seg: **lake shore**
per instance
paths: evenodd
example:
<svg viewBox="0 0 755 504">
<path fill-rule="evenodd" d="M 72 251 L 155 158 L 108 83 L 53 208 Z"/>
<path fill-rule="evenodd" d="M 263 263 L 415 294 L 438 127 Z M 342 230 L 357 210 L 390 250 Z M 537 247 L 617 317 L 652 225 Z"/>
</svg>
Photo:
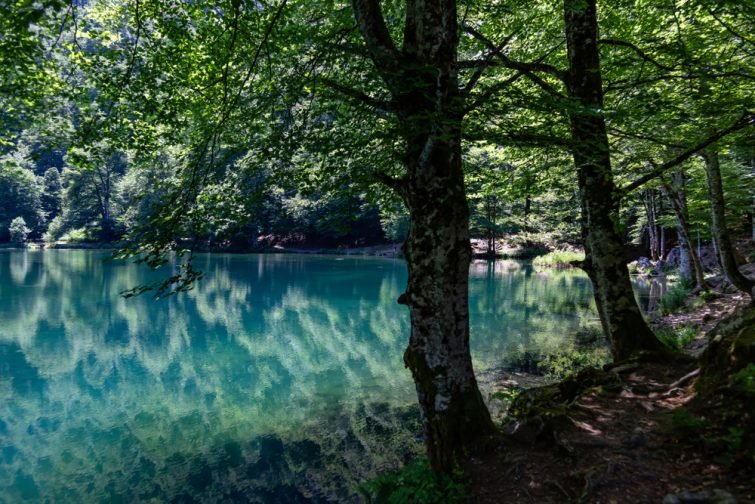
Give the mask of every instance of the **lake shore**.
<svg viewBox="0 0 755 504">
<path fill-rule="evenodd" d="M 751 421 L 752 379 L 755 366 L 752 362 L 755 327 L 755 308 L 745 294 L 728 290 L 720 280 L 721 291 L 701 304 L 696 296 L 689 296 L 682 311 L 655 320 L 655 330 L 694 329 L 696 336 L 685 344 L 676 360 L 661 362 L 637 360 L 604 367 L 604 371 L 582 372 L 559 383 L 534 388 L 527 377 L 519 384 L 515 373 L 504 377 L 502 390 L 522 389 L 530 399 L 514 402 L 512 409 L 516 419 L 504 423 L 505 435 L 492 441 L 486 449 L 470 459 L 464 467 L 474 502 L 626 502 L 629 495 L 633 502 L 755 502 L 750 476 L 755 460 L 755 445 L 746 425 Z M 755 273 L 755 263 L 742 268 L 749 273 Z M 745 362 L 728 362 L 727 354 Z"/>
</svg>

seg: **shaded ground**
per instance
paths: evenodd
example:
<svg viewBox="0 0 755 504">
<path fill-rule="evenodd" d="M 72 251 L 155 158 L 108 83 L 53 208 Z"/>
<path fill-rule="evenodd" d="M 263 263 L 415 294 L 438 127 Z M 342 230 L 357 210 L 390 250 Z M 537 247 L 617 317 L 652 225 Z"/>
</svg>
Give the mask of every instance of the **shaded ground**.
<svg viewBox="0 0 755 504">
<path fill-rule="evenodd" d="M 710 414 L 711 433 L 697 434 L 689 431 L 690 425 L 703 421 L 687 414 L 687 410 L 702 411 L 729 407 L 727 400 L 697 397 L 695 384 L 700 370 L 697 360 L 690 358 L 673 363 L 651 363 L 633 362 L 616 367 L 610 372 L 588 376 L 580 386 L 583 391 L 572 398 L 573 386 L 555 385 L 538 393 L 548 410 L 534 421 L 512 422 L 507 427 L 514 435 L 490 442 L 486 451 L 471 459 L 464 469 L 470 478 L 471 501 L 483 503 L 692 503 L 755 503 L 755 475 L 751 459 L 734 456 L 720 445 L 735 451 L 741 448 L 743 428 L 747 439 L 752 435 L 755 405 L 741 400 L 734 420 L 742 422 L 735 430 L 727 425 L 726 415 Z M 699 335 L 684 350 L 697 357 L 727 321 L 744 313 L 749 299 L 739 294 L 725 293 L 685 314 L 671 316 L 660 322 L 664 325 L 691 325 L 699 329 Z M 705 442 L 707 435 L 714 436 L 719 432 L 717 448 Z M 755 325 L 749 322 L 749 333 L 755 331 Z M 517 380 L 517 376 L 506 376 L 508 380 Z"/>
</svg>

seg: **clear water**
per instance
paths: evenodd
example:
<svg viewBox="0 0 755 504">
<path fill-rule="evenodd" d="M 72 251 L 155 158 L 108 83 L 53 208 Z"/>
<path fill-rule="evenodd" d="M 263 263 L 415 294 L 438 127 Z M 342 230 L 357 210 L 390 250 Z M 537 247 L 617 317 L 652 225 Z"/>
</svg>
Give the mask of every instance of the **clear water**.
<svg viewBox="0 0 755 504">
<path fill-rule="evenodd" d="M 355 487 L 379 471 L 395 467 L 422 451 L 413 385 L 401 359 L 408 333 L 408 312 L 395 302 L 406 282 L 405 263 L 393 259 L 283 255 L 203 255 L 196 262 L 206 275 L 193 291 L 157 301 L 148 296 L 123 300 L 118 292 L 159 278 L 154 272 L 130 263 L 109 261 L 107 253 L 88 251 L 5 251 L 0 251 L 0 502 L 319 502 L 356 500 Z M 470 272 L 470 301 L 474 363 L 479 373 L 495 368 L 514 356 L 560 348 L 577 329 L 596 322 L 587 276 L 575 271 L 540 273 L 521 261 L 473 262 Z"/>
</svg>

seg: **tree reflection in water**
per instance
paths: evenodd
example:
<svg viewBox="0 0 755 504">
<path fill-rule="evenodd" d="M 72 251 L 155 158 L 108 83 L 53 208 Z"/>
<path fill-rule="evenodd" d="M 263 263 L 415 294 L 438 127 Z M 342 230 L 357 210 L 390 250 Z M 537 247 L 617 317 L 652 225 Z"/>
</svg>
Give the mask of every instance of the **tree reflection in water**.
<svg viewBox="0 0 755 504">
<path fill-rule="evenodd" d="M 199 255 L 196 265 L 207 275 L 191 292 L 156 301 L 146 296 L 126 300 L 117 293 L 163 275 L 129 263 L 108 261 L 105 253 L 81 251 L 2 251 L 0 261 L 0 501 L 113 502 L 120 500 L 295 502 L 353 498 L 354 487 L 380 470 L 396 467 L 421 451 L 415 394 L 401 358 L 408 334 L 408 314 L 396 301 L 406 282 L 406 268 L 401 261 L 373 258 L 341 258 L 283 255 Z M 497 367 L 505 355 L 560 348 L 570 332 L 595 321 L 588 280 L 579 272 L 538 273 L 520 262 L 480 262 L 470 267 L 470 298 L 474 360 L 478 371 Z"/>
</svg>

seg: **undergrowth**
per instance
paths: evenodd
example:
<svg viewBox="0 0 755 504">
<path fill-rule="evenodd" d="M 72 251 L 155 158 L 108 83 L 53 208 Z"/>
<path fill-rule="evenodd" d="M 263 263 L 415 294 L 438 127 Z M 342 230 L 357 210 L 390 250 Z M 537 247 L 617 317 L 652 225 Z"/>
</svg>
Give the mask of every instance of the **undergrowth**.
<svg viewBox="0 0 755 504">
<path fill-rule="evenodd" d="M 678 351 L 682 349 L 697 336 L 697 330 L 691 326 L 677 326 L 679 327 L 663 328 L 656 331 L 656 335 L 659 340 L 670 349 Z"/>
<path fill-rule="evenodd" d="M 582 370 L 589 367 L 600 368 L 611 360 L 610 352 L 608 348 L 603 346 L 598 347 L 582 348 L 571 348 L 560 352 L 547 355 L 537 366 L 544 374 L 548 378 L 556 380 L 561 380 L 567 377 L 578 373 Z"/>
<path fill-rule="evenodd" d="M 360 486 L 358 490 L 367 502 L 378 504 L 437 504 L 446 503 L 450 504 L 463 502 L 465 498 L 465 487 L 463 471 L 459 468 L 455 469 L 452 475 L 440 474 L 433 471 L 426 459 L 420 459 L 393 473 L 385 473 Z"/>
<path fill-rule="evenodd" d="M 574 265 L 572 263 L 584 261 L 585 257 L 584 253 L 567 250 L 555 250 L 533 259 L 533 265 L 537 267 L 570 267 Z"/>
<path fill-rule="evenodd" d="M 685 303 L 693 288 L 693 284 L 689 281 L 684 281 L 684 280 L 675 284 L 667 290 L 660 300 L 661 311 L 664 316 L 678 311 L 685 306 Z"/>
</svg>

